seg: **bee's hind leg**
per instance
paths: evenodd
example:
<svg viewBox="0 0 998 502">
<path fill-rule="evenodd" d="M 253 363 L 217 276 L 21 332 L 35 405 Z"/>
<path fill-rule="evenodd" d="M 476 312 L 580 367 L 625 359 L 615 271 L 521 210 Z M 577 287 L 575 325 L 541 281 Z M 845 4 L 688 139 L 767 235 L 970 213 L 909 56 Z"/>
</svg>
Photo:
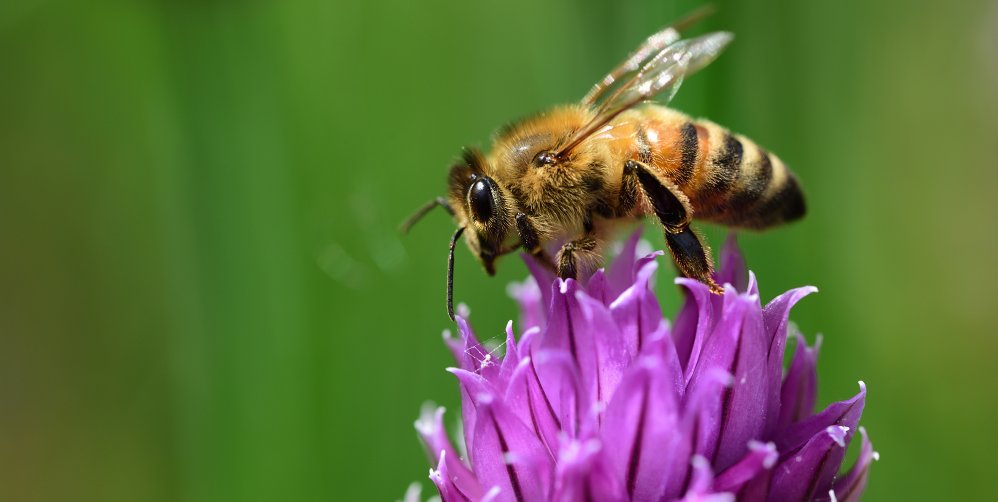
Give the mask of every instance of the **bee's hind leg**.
<svg viewBox="0 0 998 502">
<path fill-rule="evenodd" d="M 703 238 L 688 225 L 677 231 L 671 231 L 667 228 L 665 233 L 666 241 L 677 267 L 682 275 L 695 279 L 707 285 L 712 293 L 723 294 L 723 289 L 712 279 L 713 265 L 710 248 L 703 243 Z"/>
<path fill-rule="evenodd" d="M 638 161 L 628 161 L 625 165 L 625 176 L 632 176 L 636 177 L 641 190 L 647 197 L 655 214 L 664 226 L 666 242 L 679 272 L 683 275 L 697 280 L 707 285 L 713 293 L 722 295 L 723 291 L 712 278 L 713 262 L 709 246 L 705 245 L 703 239 L 690 226 L 692 215 L 692 209 L 686 196 L 671 183 L 658 177 L 651 169 Z"/>
</svg>

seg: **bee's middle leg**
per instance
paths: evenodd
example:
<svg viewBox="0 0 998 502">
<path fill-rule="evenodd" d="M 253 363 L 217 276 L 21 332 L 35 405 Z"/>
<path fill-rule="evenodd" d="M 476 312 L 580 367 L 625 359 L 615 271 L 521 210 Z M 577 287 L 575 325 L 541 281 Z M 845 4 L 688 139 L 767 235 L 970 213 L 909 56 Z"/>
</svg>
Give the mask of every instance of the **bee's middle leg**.
<svg viewBox="0 0 998 502">
<path fill-rule="evenodd" d="M 597 248 L 597 242 L 595 238 L 590 232 L 581 237 L 568 242 L 563 245 L 557 256 L 557 272 L 559 277 L 563 279 L 577 279 L 579 271 L 579 267 L 580 255 L 584 255 L 587 262 L 597 260 L 593 253 Z"/>
<path fill-rule="evenodd" d="M 665 228 L 665 239 L 679 272 L 683 275 L 697 280 L 705 284 L 717 295 L 724 292 L 712 278 L 713 262 L 710 249 L 690 225 L 693 213 L 687 197 L 675 186 L 657 176 L 648 166 L 636 161 L 628 161 L 625 165 L 625 175 L 637 180 L 636 184 L 648 199 L 655 214 Z"/>
</svg>

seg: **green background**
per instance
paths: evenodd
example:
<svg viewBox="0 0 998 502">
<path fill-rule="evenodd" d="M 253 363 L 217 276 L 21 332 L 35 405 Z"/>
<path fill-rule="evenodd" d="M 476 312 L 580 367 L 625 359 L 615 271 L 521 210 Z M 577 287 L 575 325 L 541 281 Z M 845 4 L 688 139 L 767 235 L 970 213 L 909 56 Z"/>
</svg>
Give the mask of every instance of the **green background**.
<svg viewBox="0 0 998 502">
<path fill-rule="evenodd" d="M 646 36 L 696 6 L 694 2 L 480 0 L 336 2 L 272 1 L 6 1 L 0 7 L 0 497 L 14 501 L 394 500 L 412 480 L 425 481 L 428 467 L 411 425 L 424 399 L 457 409 L 457 388 L 443 368 L 452 362 L 442 344 L 445 253 L 452 226 L 443 213 L 432 215 L 404 239 L 395 227 L 415 206 L 444 191 L 445 170 L 463 144 L 484 144 L 495 126 L 551 105 L 574 100 Z M 823 333 L 820 404 L 853 395 L 859 378 L 870 386 L 865 423 L 883 459 L 874 465 L 867 500 L 964 500 L 994 496 L 998 417 L 996 216 L 998 209 L 998 3 L 980 2 L 775 1 L 719 2 L 720 11 L 696 30 L 731 29 L 737 39 L 715 64 L 687 81 L 672 105 L 740 131 L 781 156 L 801 176 L 811 214 L 793 227 L 741 238 L 750 266 L 760 275 L 765 300 L 792 286 L 815 284 L 821 289 L 792 315 L 805 334 Z M 517 259 L 501 263 L 499 277 L 486 278 L 463 247 L 457 255 L 457 297 L 470 305 L 482 338 L 496 338 L 515 309 L 503 290 L 526 273 Z M 669 309 L 678 298 L 665 268 L 658 287 Z M 719 245 L 723 230 L 707 230 Z"/>
</svg>

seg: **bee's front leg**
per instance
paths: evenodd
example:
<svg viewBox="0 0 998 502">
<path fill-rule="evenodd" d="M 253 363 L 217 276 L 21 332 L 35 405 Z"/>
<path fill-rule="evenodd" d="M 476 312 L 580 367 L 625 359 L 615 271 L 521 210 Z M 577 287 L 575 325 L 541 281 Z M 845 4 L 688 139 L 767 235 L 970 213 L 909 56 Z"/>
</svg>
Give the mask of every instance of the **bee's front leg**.
<svg viewBox="0 0 998 502">
<path fill-rule="evenodd" d="M 555 266 L 542 245 L 539 234 L 526 214 L 520 212 L 515 216 L 516 226 L 520 239 L 522 248 L 548 269 L 555 271 Z"/>
<path fill-rule="evenodd" d="M 625 176 L 635 177 L 638 185 L 651 204 L 653 211 L 665 228 L 665 238 L 679 272 L 683 275 L 697 280 L 707 285 L 713 293 L 722 294 L 724 290 L 712 279 L 713 263 L 710 248 L 704 244 L 702 238 L 690 227 L 693 211 L 686 196 L 673 184 L 660 178 L 646 165 L 632 160 L 625 164 Z"/>
</svg>

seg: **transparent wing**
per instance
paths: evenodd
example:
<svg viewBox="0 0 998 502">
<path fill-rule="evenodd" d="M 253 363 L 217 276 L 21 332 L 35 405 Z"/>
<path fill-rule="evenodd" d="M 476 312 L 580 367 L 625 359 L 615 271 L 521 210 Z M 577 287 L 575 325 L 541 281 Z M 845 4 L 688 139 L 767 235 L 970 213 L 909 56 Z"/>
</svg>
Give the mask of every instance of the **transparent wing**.
<svg viewBox="0 0 998 502">
<path fill-rule="evenodd" d="M 725 32 L 715 32 L 691 39 L 674 42 L 660 51 L 646 63 L 640 69 L 633 77 L 614 91 L 597 109 L 593 120 L 574 134 L 572 138 L 559 154 L 565 154 L 625 110 L 629 109 L 641 102 L 660 94 L 664 94 L 663 103 L 668 103 L 675 94 L 685 77 L 703 68 L 713 61 L 733 38 L 732 34 Z"/>
<path fill-rule="evenodd" d="M 613 93 L 598 109 L 598 114 L 619 108 L 626 109 L 641 101 L 649 99 L 660 93 L 666 93 L 663 103 L 669 102 L 674 95 L 685 76 L 700 70 L 714 60 L 733 37 L 730 33 L 716 32 L 692 39 L 675 42 L 661 51 L 642 67 L 638 73 Z"/>
<path fill-rule="evenodd" d="M 582 105 L 591 106 L 621 78 L 636 71 L 652 56 L 656 54 L 669 45 L 679 40 L 681 33 L 670 25 L 646 39 L 644 43 L 624 61 L 597 83 L 593 87 L 582 100 Z"/>
<path fill-rule="evenodd" d="M 713 6 L 707 5 L 691 13 L 680 20 L 660 30 L 649 37 L 626 59 L 592 87 L 582 101 L 585 106 L 591 106 L 618 81 L 638 70 L 652 57 L 668 46 L 678 41 L 681 37 L 680 32 L 711 14 L 714 10 Z"/>
</svg>

